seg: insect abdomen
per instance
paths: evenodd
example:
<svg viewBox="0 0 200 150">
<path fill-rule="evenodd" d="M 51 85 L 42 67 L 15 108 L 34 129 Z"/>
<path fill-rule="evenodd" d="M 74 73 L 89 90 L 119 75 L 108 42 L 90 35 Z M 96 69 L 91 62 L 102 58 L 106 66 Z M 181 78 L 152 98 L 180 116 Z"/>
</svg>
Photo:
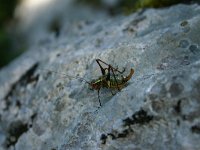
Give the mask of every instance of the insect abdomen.
<svg viewBox="0 0 200 150">
<path fill-rule="evenodd" d="M 122 81 L 124 80 L 118 80 L 114 81 L 116 80 L 111 80 L 109 86 L 109 88 L 111 88 L 115 89 L 120 88 L 120 89 L 124 87 L 126 83 L 124 82 Z"/>
</svg>

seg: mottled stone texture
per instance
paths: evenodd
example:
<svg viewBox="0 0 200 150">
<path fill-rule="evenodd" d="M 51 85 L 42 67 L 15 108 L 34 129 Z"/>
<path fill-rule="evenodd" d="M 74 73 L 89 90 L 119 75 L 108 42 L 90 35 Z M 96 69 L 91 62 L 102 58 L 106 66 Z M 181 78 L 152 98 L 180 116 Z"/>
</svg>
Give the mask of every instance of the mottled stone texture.
<svg viewBox="0 0 200 150">
<path fill-rule="evenodd" d="M 200 150 L 200 144 L 200 37 L 200 7 L 196 5 L 177 5 L 169 8 L 159 9 L 149 9 L 137 12 L 129 16 L 117 16 L 113 18 L 102 16 L 96 18 L 94 13 L 90 20 L 84 19 L 69 23 L 70 29 L 65 26 L 61 29 L 61 34 L 58 39 L 40 46 L 35 46 L 0 72 L 0 149 L 33 150 L 47 150 L 104 149 L 147 150 L 151 149 L 156 150 Z M 101 75 L 100 70 L 94 59 L 99 58 L 120 69 L 126 68 L 124 75 L 129 73 L 130 68 L 135 68 L 135 73 L 126 87 L 113 96 L 108 88 L 101 90 L 100 95 L 103 106 L 99 108 L 97 92 L 89 89 L 87 84 L 71 77 L 82 77 L 89 81 Z M 51 72 L 45 69 L 53 70 L 60 73 Z"/>
</svg>

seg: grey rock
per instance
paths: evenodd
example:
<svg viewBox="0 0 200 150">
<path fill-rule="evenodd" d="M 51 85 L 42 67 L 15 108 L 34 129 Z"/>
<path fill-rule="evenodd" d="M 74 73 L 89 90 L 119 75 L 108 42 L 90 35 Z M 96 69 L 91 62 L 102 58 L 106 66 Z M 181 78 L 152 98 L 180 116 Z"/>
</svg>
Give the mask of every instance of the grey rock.
<svg viewBox="0 0 200 150">
<path fill-rule="evenodd" d="M 200 79 L 200 50 L 199 46 L 200 42 L 199 36 L 200 30 L 200 7 L 197 5 L 177 5 L 163 9 L 149 9 L 137 12 L 129 16 L 119 16 L 112 18 L 104 16 L 97 19 L 92 17 L 90 24 L 83 21 L 76 22 L 82 26 L 79 30 L 72 22 L 69 30 L 62 29 L 61 35 L 58 40 L 51 43 L 33 47 L 28 51 L 0 72 L 0 141 L 1 145 L 0 149 L 15 149 L 17 150 L 28 149 L 32 150 L 55 149 L 63 150 L 68 149 L 129 149 L 185 149 L 200 150 Z M 78 80 L 73 78 L 78 76 L 83 78 L 88 81 L 101 75 L 100 69 L 94 59 L 99 58 L 115 67 L 122 69 L 126 67 L 125 75 L 129 74 L 130 68 L 134 68 L 135 73 L 129 81 L 127 86 L 113 96 L 108 89 L 101 89 L 100 96 L 103 106 L 99 108 L 98 95 L 96 91 L 89 90 L 87 83 Z M 57 73 L 48 70 L 56 71 Z"/>
</svg>

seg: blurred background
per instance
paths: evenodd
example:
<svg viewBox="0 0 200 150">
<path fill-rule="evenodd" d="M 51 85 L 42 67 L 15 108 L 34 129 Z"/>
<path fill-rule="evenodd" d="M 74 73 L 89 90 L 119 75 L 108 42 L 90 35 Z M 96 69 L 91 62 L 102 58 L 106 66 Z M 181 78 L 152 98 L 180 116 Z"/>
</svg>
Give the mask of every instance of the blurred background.
<svg viewBox="0 0 200 150">
<path fill-rule="evenodd" d="M 66 36 L 66 41 L 69 34 L 63 34 L 65 30 L 70 30 L 70 25 L 66 22 L 69 22 L 75 18 L 79 18 L 81 12 L 79 11 L 81 8 L 86 9 L 90 9 L 103 14 L 109 17 L 114 17 L 118 15 L 128 15 L 140 9 L 153 8 L 161 8 L 170 6 L 179 3 L 191 4 L 192 3 L 200 3 L 200 0 L 0 0 L 0 69 L 9 63 L 14 59 L 30 48 L 36 45 L 42 45 L 50 43 L 56 40 L 61 36 Z"/>
</svg>

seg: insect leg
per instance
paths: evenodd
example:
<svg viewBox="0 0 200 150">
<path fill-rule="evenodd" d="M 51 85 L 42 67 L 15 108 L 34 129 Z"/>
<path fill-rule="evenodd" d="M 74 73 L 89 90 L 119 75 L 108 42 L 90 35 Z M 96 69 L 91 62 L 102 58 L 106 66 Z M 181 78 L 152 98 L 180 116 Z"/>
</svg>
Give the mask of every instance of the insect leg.
<svg viewBox="0 0 200 150">
<path fill-rule="evenodd" d="M 110 81 L 110 66 L 109 64 L 107 76 L 106 77 L 106 81 Z M 110 85 L 109 84 L 109 86 L 110 86 Z"/>
<path fill-rule="evenodd" d="M 113 70 L 118 72 L 121 73 L 121 74 L 124 73 L 125 69 L 124 67 L 122 71 L 119 71 L 118 68 L 115 68 L 111 66 L 110 64 L 108 64 L 100 59 L 96 59 L 97 64 L 97 62 L 101 69 L 101 71 L 103 69 L 104 71 L 102 72 L 103 75 L 105 75 L 105 69 L 108 69 L 106 68 L 104 69 L 104 68 L 101 66 L 100 62 L 108 66 L 109 66 L 114 69 Z M 103 73 L 104 72 L 104 73 Z"/>
<path fill-rule="evenodd" d="M 125 71 L 125 66 L 122 71 L 117 70 L 119 69 L 115 70 L 116 71 L 117 71 L 121 74 L 123 74 Z"/>
<path fill-rule="evenodd" d="M 96 59 L 96 60 L 99 65 L 99 62 L 101 62 L 106 65 L 108 66 L 110 65 L 100 59 Z"/>
<path fill-rule="evenodd" d="M 110 70 L 111 66 L 109 64 L 108 73 L 106 79 L 108 86 L 108 87 L 112 86 L 109 84 L 111 84 L 110 79 Z M 112 95 L 116 95 L 112 92 L 112 89 L 110 90 Z M 109 83 L 108 84 L 108 82 L 109 82 Z"/>
<path fill-rule="evenodd" d="M 118 90 L 120 91 L 120 89 L 118 85 L 119 85 L 116 78 L 113 67 L 109 65 L 109 71 L 108 71 L 109 73 L 111 69 L 112 72 L 115 80 L 116 81 Z"/>
<path fill-rule="evenodd" d="M 103 76 L 104 74 L 105 76 L 105 70 L 101 65 L 99 62 L 100 61 L 107 65 L 107 64 L 100 60 L 101 59 L 96 59 L 96 61 L 98 64 L 101 70 Z"/>
<path fill-rule="evenodd" d="M 98 89 L 98 98 L 100 106 L 101 107 L 102 106 L 101 103 L 99 93 L 100 89 Z"/>
<path fill-rule="evenodd" d="M 119 71 L 117 66 L 116 68 L 115 68 L 111 66 L 113 69 L 113 71 L 116 71 L 120 73 L 121 74 L 123 74 L 125 71 L 125 66 L 122 71 Z"/>
</svg>

